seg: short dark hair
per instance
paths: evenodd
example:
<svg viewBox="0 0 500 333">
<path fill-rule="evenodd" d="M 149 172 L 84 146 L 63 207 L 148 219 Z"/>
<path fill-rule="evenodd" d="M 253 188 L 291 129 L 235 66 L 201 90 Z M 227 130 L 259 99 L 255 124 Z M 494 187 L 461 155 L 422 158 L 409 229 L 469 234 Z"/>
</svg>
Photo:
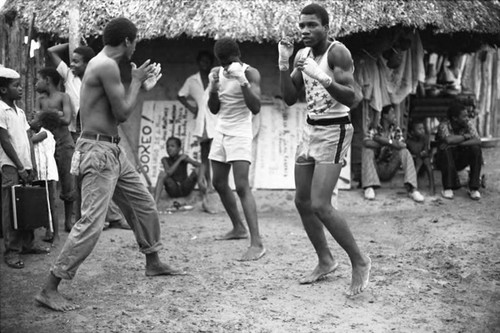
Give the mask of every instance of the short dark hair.
<svg viewBox="0 0 500 333">
<path fill-rule="evenodd" d="M 203 50 L 199 52 L 196 58 L 196 62 L 198 62 L 202 59 L 201 58 L 205 57 L 209 58 L 212 63 L 213 63 L 214 59 L 214 55 L 210 52 L 205 50 Z"/>
<path fill-rule="evenodd" d="M 381 115 L 386 115 L 390 110 L 394 108 L 395 107 L 391 104 L 384 106 L 381 111 Z"/>
<path fill-rule="evenodd" d="M 416 125 L 420 124 L 424 124 L 424 120 L 420 118 L 416 119 L 415 119 L 411 121 L 409 125 L 409 129 L 412 131 L 414 130 Z"/>
<path fill-rule="evenodd" d="M 240 55 L 240 50 L 238 45 L 234 39 L 227 37 L 219 39 L 215 42 L 214 49 L 214 53 L 216 57 L 220 60 L 221 59 L 226 59 L 230 57 L 231 56 L 235 56 L 239 57 Z"/>
<path fill-rule="evenodd" d="M 328 25 L 329 23 L 329 17 L 327 12 L 325 8 L 320 5 L 314 3 L 308 5 L 303 8 L 300 14 L 303 15 L 316 15 L 321 21 L 322 25 Z"/>
<path fill-rule="evenodd" d="M 35 119 L 37 119 L 39 124 L 43 127 L 51 131 L 59 127 L 61 122 L 58 114 L 54 112 L 46 111 L 38 113 Z"/>
<path fill-rule="evenodd" d="M 459 117 L 462 110 L 467 110 L 467 107 L 463 104 L 459 102 L 453 102 L 451 106 L 448 108 L 447 112 L 447 116 L 450 120 L 453 118 Z"/>
<path fill-rule="evenodd" d="M 103 37 L 103 41 L 104 45 L 117 46 L 124 42 L 127 37 L 131 43 L 135 40 L 137 36 L 137 28 L 133 22 L 128 19 L 123 17 L 119 17 L 111 20 L 104 28 Z"/>
<path fill-rule="evenodd" d="M 82 46 L 75 48 L 73 52 L 78 54 L 82 56 L 84 62 L 87 63 L 95 56 L 95 52 L 94 51 L 91 47 L 85 46 Z"/>
<path fill-rule="evenodd" d="M 168 142 L 173 141 L 177 144 L 178 147 L 181 147 L 181 143 L 182 144 L 180 139 L 176 137 L 172 137 L 174 136 L 168 138 L 166 143 L 168 144 Z"/>
<path fill-rule="evenodd" d="M 37 72 L 45 79 L 50 78 L 52 82 L 55 86 L 58 86 L 59 83 L 61 78 L 59 74 L 55 68 L 45 67 L 41 69 Z"/>
</svg>

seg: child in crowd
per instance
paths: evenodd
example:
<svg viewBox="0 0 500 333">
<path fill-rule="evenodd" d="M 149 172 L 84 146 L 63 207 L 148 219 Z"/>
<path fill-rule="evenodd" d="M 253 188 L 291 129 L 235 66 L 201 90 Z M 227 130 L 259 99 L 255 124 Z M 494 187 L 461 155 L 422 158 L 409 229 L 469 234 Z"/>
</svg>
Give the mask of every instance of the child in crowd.
<svg viewBox="0 0 500 333">
<path fill-rule="evenodd" d="M 60 92 L 58 88 L 60 77 L 57 71 L 52 68 L 43 68 L 38 73 L 35 89 L 39 94 L 36 101 L 36 109 L 46 113 L 51 113 L 59 115 L 59 122 L 55 124 L 51 124 L 47 129 L 53 133 L 56 142 L 55 155 L 61 187 L 61 191 L 60 198 L 64 201 L 65 219 L 65 229 L 68 233 L 72 227 L 72 214 L 74 202 L 76 199 L 76 180 L 74 176 L 70 174 L 71 161 L 74 150 L 74 142 L 67 125 L 71 122 L 72 108 L 69 97 L 66 93 Z"/>
<path fill-rule="evenodd" d="M 2 175 L 2 224 L 5 250 L 4 255 L 4 262 L 11 268 L 20 269 L 24 268 L 24 263 L 21 258 L 20 254 L 40 254 L 49 252 L 34 245 L 34 230 L 17 230 L 13 228 L 11 207 L 12 201 L 12 195 L 11 190 L 12 186 L 24 183 L 31 183 L 36 176 L 33 166 L 35 165 L 33 152 L 27 132 L 29 128 L 24 111 L 16 106 L 15 101 L 20 100 L 22 96 L 22 89 L 20 81 L 20 76 L 16 71 L 0 66 L 0 164 Z"/>
<path fill-rule="evenodd" d="M 34 133 L 31 138 L 35 157 L 38 180 L 46 181 L 46 185 L 49 193 L 49 201 L 52 219 L 53 231 L 47 229 L 44 241 L 51 243 L 55 246 L 59 240 L 59 225 L 55 205 L 55 197 L 57 182 L 59 179 L 56 161 L 54 157 L 56 144 L 53 134 L 44 127 L 48 127 L 52 128 L 57 126 L 59 122 L 59 115 L 52 113 L 37 113 L 30 125 Z"/>
<path fill-rule="evenodd" d="M 435 194 L 435 187 L 431 159 L 430 136 L 426 132 L 423 121 L 416 120 L 412 122 L 409 127 L 409 135 L 407 141 L 407 147 L 411 154 L 413 158 L 417 175 L 423 167 L 429 178 L 429 185 L 431 189 L 432 194 Z"/>
<path fill-rule="evenodd" d="M 156 186 L 155 195 L 155 201 L 158 204 L 163 188 L 164 187 L 168 195 L 173 198 L 187 197 L 192 191 L 197 183 L 202 192 L 205 193 L 207 188 L 204 176 L 204 165 L 185 154 L 181 154 L 181 140 L 176 137 L 169 137 L 166 143 L 166 150 L 169 157 L 163 157 L 161 161 L 165 172 L 160 173 Z M 187 167 L 189 163 L 197 169 L 193 170 L 188 176 Z"/>
</svg>

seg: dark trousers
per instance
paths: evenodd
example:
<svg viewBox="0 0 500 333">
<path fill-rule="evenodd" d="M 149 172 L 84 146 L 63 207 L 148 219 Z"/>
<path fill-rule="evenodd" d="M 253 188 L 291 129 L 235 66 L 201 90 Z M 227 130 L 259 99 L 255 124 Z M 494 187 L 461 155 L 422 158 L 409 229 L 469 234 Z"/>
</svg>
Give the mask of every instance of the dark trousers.
<svg viewBox="0 0 500 333">
<path fill-rule="evenodd" d="M 478 144 L 473 146 L 463 147 L 459 146 L 449 147 L 445 149 L 439 149 L 437 159 L 438 166 L 442 174 L 442 181 L 443 189 L 447 190 L 450 189 L 457 189 L 461 187 L 457 172 L 464 169 L 465 167 L 470 166 L 469 183 L 469 190 L 478 190 L 480 186 L 480 177 L 482 162 L 483 161 L 481 148 Z"/>
<path fill-rule="evenodd" d="M 168 195 L 172 198 L 186 197 L 192 192 L 197 182 L 198 178 L 197 174 L 194 170 L 186 179 L 181 182 L 177 182 L 171 177 L 165 177 L 164 184 L 165 189 Z"/>
</svg>

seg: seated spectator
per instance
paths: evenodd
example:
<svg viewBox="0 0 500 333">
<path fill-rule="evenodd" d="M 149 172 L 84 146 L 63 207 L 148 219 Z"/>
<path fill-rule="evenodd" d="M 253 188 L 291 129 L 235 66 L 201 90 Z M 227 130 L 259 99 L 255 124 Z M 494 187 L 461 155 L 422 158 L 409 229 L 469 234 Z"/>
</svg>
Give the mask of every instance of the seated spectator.
<svg viewBox="0 0 500 333">
<path fill-rule="evenodd" d="M 170 137 L 166 143 L 166 148 L 168 157 L 163 157 L 161 161 L 165 172 L 160 173 L 156 186 L 155 195 L 155 200 L 158 204 L 163 188 L 164 187 L 168 195 L 172 198 L 186 197 L 192 192 L 196 184 L 198 183 L 200 189 L 204 194 L 206 191 L 206 182 L 204 177 L 202 176 L 204 171 L 203 164 L 194 160 L 186 154 L 181 154 L 181 139 L 174 137 Z M 197 169 L 188 175 L 187 170 L 188 163 L 192 165 Z"/>
<path fill-rule="evenodd" d="M 463 104 L 455 103 L 447 110 L 447 119 L 443 121 L 439 124 L 436 139 L 438 141 L 437 164 L 442 174 L 442 182 L 443 190 L 441 194 L 444 198 L 453 199 L 454 195 L 453 191 L 461 187 L 457 172 L 464 169 L 468 166 L 470 167 L 469 182 L 469 196 L 474 200 L 479 200 L 481 196 L 479 190 L 482 161 L 481 140 L 473 124 L 469 118 L 467 109 Z"/>
<path fill-rule="evenodd" d="M 367 135 L 363 141 L 362 156 L 362 186 L 364 189 L 364 195 L 366 199 L 371 200 L 375 199 L 375 193 L 374 188 L 380 187 L 380 180 L 385 181 L 392 179 L 398 169 L 402 166 L 404 173 L 404 184 L 409 196 L 416 202 L 424 202 L 424 197 L 417 189 L 417 177 L 412 157 L 405 144 L 400 128 L 395 125 L 396 120 L 395 111 L 392 105 L 382 108 L 380 123 L 374 128 L 369 128 Z"/>
<path fill-rule="evenodd" d="M 410 152 L 414 161 L 415 169 L 417 176 L 422 169 L 427 173 L 429 179 L 429 184 L 433 195 L 435 192 L 435 187 L 433 174 L 433 170 L 431 161 L 430 136 L 426 133 L 423 121 L 417 121 L 413 121 L 409 127 L 409 134 L 408 138 L 406 142 L 407 148 Z"/>
</svg>

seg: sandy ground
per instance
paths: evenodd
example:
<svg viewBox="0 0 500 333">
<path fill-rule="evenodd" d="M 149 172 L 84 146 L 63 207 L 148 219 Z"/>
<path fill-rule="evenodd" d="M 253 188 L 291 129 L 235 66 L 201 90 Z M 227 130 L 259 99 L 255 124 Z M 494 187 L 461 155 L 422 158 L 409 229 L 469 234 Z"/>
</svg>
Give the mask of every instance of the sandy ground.
<svg viewBox="0 0 500 333">
<path fill-rule="evenodd" d="M 416 204 L 406 197 L 402 187 L 385 187 L 378 191 L 376 201 L 368 202 L 363 199 L 361 190 L 341 191 L 339 203 L 361 248 L 370 254 L 373 264 L 369 288 L 357 297 L 347 298 L 344 293 L 350 281 L 350 263 L 344 251 L 329 237 L 330 247 L 340 262 L 340 268 L 321 282 L 306 286 L 298 284 L 297 280 L 316 265 L 315 253 L 305 234 L 293 205 L 293 191 L 255 191 L 259 209 L 260 227 L 268 252 L 260 261 L 244 263 L 237 261 L 247 246 L 249 241 L 214 241 L 214 237 L 227 231 L 230 222 L 224 213 L 210 215 L 202 212 L 199 204 L 191 211 L 162 215 L 162 239 L 166 248 L 160 254 L 164 260 L 186 270 L 189 276 L 147 278 L 144 274 L 144 258 L 138 251 L 131 231 L 113 229 L 103 232 L 98 245 L 71 282 L 63 281 L 60 291 L 82 307 L 78 310 L 65 313 L 53 312 L 34 303 L 33 297 L 40 288 L 51 264 L 60 250 L 60 245 L 48 255 L 24 256 L 26 268 L 14 271 L 1 262 L 0 332 L 9 332 L 500 332 L 500 150 L 485 149 L 487 186 L 480 202 L 474 202 L 467 197 L 465 190 L 458 191 L 453 201 L 427 195 L 424 204 Z"/>
</svg>

